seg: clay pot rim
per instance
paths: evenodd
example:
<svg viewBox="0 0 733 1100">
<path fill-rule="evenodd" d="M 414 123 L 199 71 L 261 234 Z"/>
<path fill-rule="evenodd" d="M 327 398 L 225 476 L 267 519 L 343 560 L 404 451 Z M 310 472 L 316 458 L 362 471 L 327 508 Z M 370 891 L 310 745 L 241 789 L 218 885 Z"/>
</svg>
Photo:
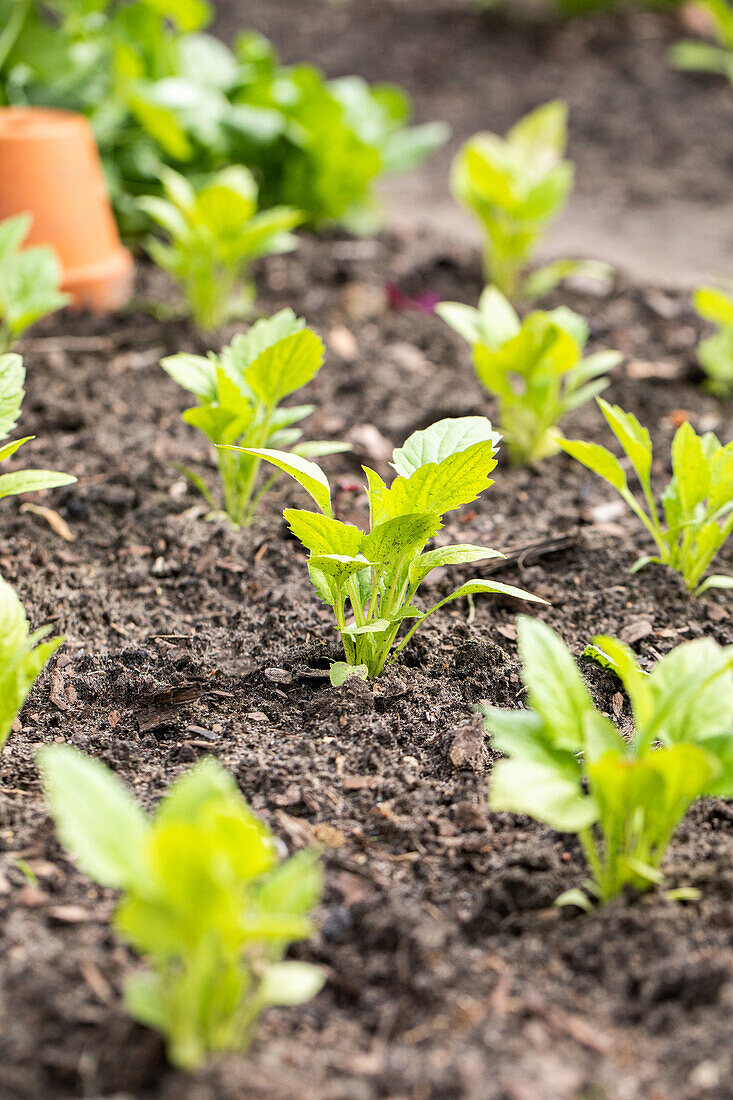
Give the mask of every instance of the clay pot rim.
<svg viewBox="0 0 733 1100">
<path fill-rule="evenodd" d="M 80 115 L 70 110 L 25 105 L 0 107 L 0 135 L 4 140 L 23 141 L 37 141 L 46 138 L 60 138 L 62 129 L 79 129 Z"/>
</svg>

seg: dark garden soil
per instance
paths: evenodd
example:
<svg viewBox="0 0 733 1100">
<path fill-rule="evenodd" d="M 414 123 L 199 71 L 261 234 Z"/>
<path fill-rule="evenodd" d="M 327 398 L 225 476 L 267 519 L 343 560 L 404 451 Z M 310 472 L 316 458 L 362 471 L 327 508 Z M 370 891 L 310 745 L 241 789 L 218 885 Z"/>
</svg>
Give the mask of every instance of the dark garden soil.
<svg viewBox="0 0 733 1100">
<path fill-rule="evenodd" d="M 84 1097 L 149 1100 L 724 1100 L 733 1094 L 733 807 L 721 801 L 703 801 L 680 828 L 666 864 L 670 885 L 699 887 L 699 902 L 673 905 L 660 894 L 624 899 L 591 916 L 552 907 L 553 899 L 585 877 L 575 841 L 514 815 L 486 815 L 492 752 L 472 708 L 482 699 L 509 706 L 523 702 L 515 644 L 517 603 L 488 598 L 442 610 L 379 683 L 330 688 L 326 669 L 338 650 L 330 618 L 307 582 L 303 555 L 279 516 L 284 504 L 304 504 L 296 487 L 282 483 L 245 533 L 204 521 L 205 509 L 174 467 L 178 462 L 210 472 L 210 454 L 179 416 L 189 402 L 157 366 L 162 354 L 207 348 L 182 323 L 156 321 L 140 311 L 101 320 L 66 313 L 37 328 L 22 346 L 29 372 L 22 428 L 37 435 L 32 462 L 75 472 L 80 483 L 43 499 L 67 523 L 74 541 L 66 542 L 44 516 L 11 502 L 3 507 L 0 571 L 19 591 L 34 625 L 50 622 L 68 641 L 37 685 L 0 760 L 0 1099 L 65 1100 Z M 121 1006 L 121 981 L 135 962 L 109 929 L 114 896 L 91 885 L 61 856 L 40 796 L 34 752 L 51 740 L 68 741 L 111 764 L 149 808 L 193 761 L 210 752 L 235 774 L 245 795 L 292 850 L 314 841 L 324 846 L 326 886 L 316 938 L 295 952 L 328 968 L 328 984 L 311 1005 L 267 1014 L 249 1055 L 227 1057 L 193 1077 L 169 1069 L 158 1036 L 131 1023 Z M 586 196 L 637 206 L 693 191 L 713 209 L 730 194 L 730 153 L 718 143 L 722 126 L 731 132 L 733 102 L 707 81 L 661 76 L 667 20 L 641 21 L 656 44 L 647 55 L 622 20 L 518 32 L 498 21 L 431 5 L 357 0 L 347 9 L 294 0 L 225 6 L 225 30 L 244 20 L 275 37 L 287 60 L 309 57 L 336 71 L 399 79 L 419 95 L 419 116 L 460 118 L 461 134 L 486 124 L 482 99 L 499 129 L 549 94 L 569 94 L 576 119 L 573 143 Z M 438 234 L 305 240 L 297 254 L 268 260 L 259 271 L 261 309 L 296 308 L 327 340 L 327 365 L 310 389 L 312 437 L 349 438 L 355 452 L 327 460 L 341 518 L 364 522 L 360 462 L 382 470 L 393 445 L 439 417 L 494 411 L 473 376 L 467 348 L 435 315 L 389 308 L 384 285 L 475 303 L 482 283 L 475 254 L 440 242 Z M 630 576 L 628 565 L 649 546 L 609 489 L 561 456 L 527 472 L 500 466 L 493 489 L 448 521 L 441 539 L 489 544 L 510 554 L 495 575 L 550 600 L 537 614 L 561 631 L 578 656 L 594 632 L 618 633 L 649 663 L 681 641 L 707 635 L 733 643 L 730 597 L 721 592 L 690 601 L 677 579 L 659 568 Z M 664 483 L 671 435 L 681 419 L 731 438 L 733 409 L 703 394 L 693 360 L 700 329 L 685 294 L 621 281 L 606 297 L 573 291 L 562 298 L 589 318 L 594 345 L 624 352 L 608 395 L 649 425 L 657 449 L 656 478 Z M 610 674 L 588 666 L 588 678 L 598 704 L 626 730 L 629 708 Z M 596 409 L 571 417 L 567 434 L 611 442 Z M 434 576 L 424 595 L 432 602 L 481 568 Z M 141 270 L 140 292 L 166 291 L 148 269 Z M 572 68 L 573 87 L 558 86 L 557 75 Z M 733 571 L 731 549 L 719 560 L 720 571 Z"/>
<path fill-rule="evenodd" d="M 38 514 L 6 506 L 0 567 L 26 603 L 34 623 L 52 622 L 68 642 L 35 690 L 0 761 L 0 1094 L 4 1100 L 113 1096 L 182 1100 L 272 1098 L 673 1098 L 733 1096 L 733 875 L 732 810 L 720 800 L 701 803 L 679 831 L 667 865 L 671 884 L 699 886 L 703 900 L 686 906 L 655 896 L 623 900 L 590 917 L 551 908 L 553 899 L 585 874 L 576 844 L 524 819 L 485 813 L 491 751 L 471 708 L 480 700 L 520 704 L 514 603 L 490 598 L 442 612 L 379 683 L 330 688 L 325 668 L 338 653 L 329 617 L 307 583 L 302 553 L 278 516 L 283 504 L 299 502 L 298 489 L 283 485 L 246 533 L 205 522 L 202 507 L 173 468 L 176 462 L 207 464 L 206 450 L 178 418 L 187 400 L 156 363 L 173 349 L 203 347 L 182 325 L 134 314 L 102 321 L 64 314 L 25 341 L 29 389 L 22 423 L 39 436 L 33 459 L 77 473 L 80 484 L 47 498 L 69 525 L 75 541 L 64 542 Z M 266 1016 L 252 1051 L 188 1078 L 167 1069 L 159 1039 L 127 1020 L 120 1001 L 121 978 L 134 963 L 108 929 L 114 897 L 91 886 L 60 854 L 41 800 L 33 755 L 39 743 L 64 739 L 109 762 L 149 807 L 191 762 L 212 752 L 237 776 L 245 795 L 292 849 L 314 840 L 324 845 L 327 884 L 316 938 L 297 952 L 328 967 L 329 983 L 312 1005 Z M 297 255 L 269 260 L 259 274 L 264 311 L 290 303 L 325 336 L 328 362 L 309 394 L 318 405 L 309 430 L 354 441 L 354 455 L 329 459 L 341 517 L 364 520 L 358 463 L 377 463 L 411 431 L 444 416 L 489 411 L 460 341 L 436 316 L 387 308 L 383 283 L 475 301 L 481 281 L 470 254 L 437 252 L 429 241 L 392 239 L 305 241 Z M 528 472 L 499 467 L 494 488 L 448 523 L 441 537 L 519 551 L 496 575 L 551 600 L 540 612 L 580 652 L 594 631 L 620 632 L 648 662 L 683 640 L 707 634 L 733 643 L 730 603 L 724 593 L 690 601 L 675 578 L 658 569 L 631 576 L 627 566 L 648 546 L 605 488 L 562 456 Z M 698 334 L 686 297 L 621 285 L 605 299 L 572 293 L 568 300 L 591 319 L 594 344 L 624 351 L 609 394 L 651 426 L 662 481 L 672 433 L 681 416 L 730 436 L 732 410 L 701 394 L 691 356 Z M 587 668 L 598 703 L 624 726 L 630 715 L 610 675 Z M 584 410 L 568 427 L 608 441 L 596 410 Z M 425 594 L 436 599 L 450 582 L 443 576 Z M 17 865 L 21 859 L 38 879 L 31 884 Z"/>
</svg>

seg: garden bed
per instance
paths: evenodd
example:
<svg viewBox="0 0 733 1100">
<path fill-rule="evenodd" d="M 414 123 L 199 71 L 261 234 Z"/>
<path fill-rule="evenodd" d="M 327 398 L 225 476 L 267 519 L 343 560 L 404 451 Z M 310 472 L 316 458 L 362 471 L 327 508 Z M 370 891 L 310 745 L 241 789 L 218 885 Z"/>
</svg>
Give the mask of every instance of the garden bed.
<svg viewBox="0 0 733 1100">
<path fill-rule="evenodd" d="M 8 508 L 0 565 L 33 617 L 66 632 L 67 644 L 33 693 L 0 766 L 0 1095 L 9 1100 L 109 1096 L 185 1100 L 273 1097 L 679 1098 L 732 1096 L 733 872 L 728 804 L 708 799 L 690 812 L 671 849 L 669 883 L 700 887 L 700 902 L 674 905 L 657 893 L 585 916 L 551 908 L 556 895 L 583 880 L 583 862 L 575 842 L 522 818 L 485 813 L 491 749 L 471 708 L 481 699 L 512 706 L 521 701 L 512 601 L 477 597 L 473 620 L 464 602 L 439 612 L 384 679 L 333 689 L 325 669 L 339 651 L 328 613 L 316 602 L 300 548 L 279 518 L 282 504 L 301 502 L 298 488 L 283 482 L 251 529 L 238 533 L 203 520 L 204 509 L 173 467 L 209 458 L 196 435 L 179 421 L 187 398 L 157 366 L 161 354 L 206 347 L 177 322 L 156 322 L 141 313 L 100 320 L 61 314 L 24 342 L 29 383 L 24 419 L 39 435 L 34 458 L 78 475 L 79 484 L 50 498 L 75 537 L 66 543 L 37 515 Z M 313 1003 L 266 1014 L 252 1050 L 188 1077 L 167 1068 L 160 1039 L 129 1021 L 120 1002 L 121 977 L 133 962 L 108 928 L 113 896 L 94 888 L 61 856 L 41 799 L 33 755 L 39 743 L 65 739 L 110 763 L 150 808 L 175 776 L 209 752 L 236 775 L 244 794 L 292 850 L 314 839 L 325 847 L 326 889 L 316 938 L 297 952 L 328 967 L 328 985 Z M 439 417 L 490 411 L 460 340 L 437 316 L 388 308 L 384 284 L 474 302 L 481 285 L 475 256 L 421 237 L 305 239 L 296 255 L 268 260 L 259 271 L 263 312 L 290 304 L 325 337 L 327 365 L 309 389 L 317 408 L 308 433 L 352 440 L 355 453 L 328 459 L 340 518 L 364 521 L 359 462 L 382 468 L 390 447 Z M 731 643 L 733 626 L 725 593 L 689 600 L 676 577 L 658 568 L 630 576 L 628 566 L 648 545 L 607 487 L 561 456 L 536 471 L 498 467 L 493 488 L 447 521 L 445 537 L 519 552 L 494 574 L 550 600 L 539 612 L 579 652 L 598 630 L 620 634 L 650 663 L 681 641 L 706 635 Z M 662 477 L 674 426 L 684 416 L 729 438 L 731 410 L 701 393 L 693 362 L 698 329 L 686 296 L 620 283 L 607 297 L 567 294 L 564 300 L 591 320 L 593 346 L 619 348 L 626 360 L 614 373 L 609 397 L 639 415 L 652 431 Z M 630 714 L 613 677 L 589 665 L 587 675 L 597 702 L 623 726 Z M 586 408 L 569 420 L 568 433 L 609 443 L 599 414 Z M 141 270 L 141 291 L 161 290 L 150 270 Z M 438 597 L 446 588 L 438 575 L 426 594 Z M 720 571 L 733 568 L 728 550 Z"/>
<path fill-rule="evenodd" d="M 49 622 L 67 641 L 34 689 L 0 761 L 0 1100 L 592 1100 L 723 1100 L 733 1097 L 733 807 L 722 799 L 697 802 L 676 834 L 666 865 L 669 886 L 698 888 L 699 901 L 673 904 L 660 892 L 618 900 L 588 915 L 552 906 L 559 893 L 582 883 L 586 868 L 577 842 L 525 818 L 485 809 L 493 752 L 474 709 L 481 700 L 512 707 L 523 703 L 516 644 L 517 602 L 488 596 L 442 608 L 379 681 L 330 686 L 328 664 L 341 655 L 330 611 L 317 601 L 300 547 L 281 518 L 283 506 L 305 504 L 298 487 L 284 478 L 245 532 L 214 521 L 175 464 L 213 471 L 205 443 L 179 416 L 192 401 L 159 368 L 163 355 L 223 346 L 236 326 L 208 345 L 185 324 L 134 310 L 101 319 L 66 311 L 37 326 L 20 345 L 28 372 L 21 427 L 39 437 L 26 448 L 33 464 L 74 473 L 79 484 L 28 501 L 55 509 L 45 515 L 10 502 L 4 511 L 0 572 L 19 593 L 34 626 Z M 392 447 L 441 417 L 495 412 L 471 369 L 469 348 L 437 315 L 405 307 L 435 296 L 475 303 L 482 287 L 478 255 L 446 190 L 450 155 L 465 136 L 487 125 L 500 130 L 551 96 L 567 98 L 578 188 L 549 248 L 626 263 L 608 293 L 566 289 L 547 305 L 568 304 L 589 320 L 592 348 L 617 348 L 624 354 L 606 395 L 648 425 L 655 447 L 655 486 L 666 483 L 671 436 L 684 418 L 727 441 L 733 434 L 733 408 L 705 394 L 694 354 L 702 329 L 686 284 L 723 265 L 729 244 L 730 133 L 733 99 L 718 81 L 670 71 L 664 55 L 680 28 L 660 15 L 519 25 L 448 2 L 357 0 L 346 6 L 295 0 L 221 1 L 219 28 L 226 39 L 246 25 L 270 35 L 286 62 L 309 59 L 333 74 L 400 81 L 416 99 L 417 119 L 447 118 L 454 140 L 412 181 L 389 182 L 387 198 L 398 229 L 373 239 L 304 236 L 297 252 L 258 264 L 259 307 L 265 315 L 289 305 L 327 342 L 326 365 L 301 399 L 316 404 L 306 435 L 350 441 L 354 452 L 325 459 L 340 519 L 365 524 L 361 462 L 386 473 Z M 91 885 L 61 853 L 42 797 L 34 753 L 58 739 L 109 763 L 150 809 L 173 780 L 206 754 L 216 755 L 290 852 L 316 842 L 324 850 L 325 888 L 316 935 L 293 953 L 327 968 L 326 988 L 307 1005 L 264 1013 L 253 1047 L 188 1076 L 169 1068 L 161 1037 L 133 1023 L 122 1005 L 122 979 L 137 963 L 109 928 L 115 895 Z M 730 596 L 723 591 L 690 600 L 678 576 L 656 567 L 631 576 L 628 566 L 650 548 L 644 532 L 608 486 L 563 455 L 535 469 L 511 469 L 502 458 L 491 489 L 447 519 L 441 540 L 494 545 L 508 560 L 450 570 L 452 583 L 488 574 L 549 600 L 533 613 L 558 630 L 578 657 L 594 633 L 612 633 L 629 642 L 647 667 L 681 642 L 705 636 L 733 644 Z M 582 663 L 596 703 L 628 733 L 630 706 L 610 672 Z M 587 405 L 569 417 L 565 434 L 615 446 L 599 411 Z M 165 278 L 141 262 L 138 294 L 173 300 Z M 424 600 L 448 594 L 449 577 L 436 570 L 425 584 Z M 733 572 L 730 546 L 715 571 Z"/>
</svg>

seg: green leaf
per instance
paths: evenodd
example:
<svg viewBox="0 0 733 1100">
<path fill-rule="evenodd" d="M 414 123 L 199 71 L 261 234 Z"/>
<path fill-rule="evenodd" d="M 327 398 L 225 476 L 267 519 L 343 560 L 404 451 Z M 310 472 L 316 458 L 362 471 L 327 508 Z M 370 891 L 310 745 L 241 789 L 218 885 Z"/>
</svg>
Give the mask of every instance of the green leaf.
<svg viewBox="0 0 733 1100">
<path fill-rule="evenodd" d="M 702 594 L 707 590 L 712 589 L 729 589 L 733 588 L 733 577 L 725 575 L 710 575 L 699 585 L 695 592 L 696 597 Z"/>
<path fill-rule="evenodd" d="M 150 825 L 138 803 L 117 777 L 105 766 L 67 745 L 42 746 L 37 755 L 43 779 L 45 793 L 61 841 L 81 870 L 103 885 L 117 888 L 130 887 L 139 880 L 142 872 L 142 850 Z"/>
<path fill-rule="evenodd" d="M 329 577 L 343 581 L 366 567 L 370 564 L 367 559 L 361 555 L 352 556 L 336 554 L 313 554 L 309 560 L 312 567 Z"/>
<path fill-rule="evenodd" d="M 409 477 L 397 476 L 388 490 L 381 494 L 380 507 L 384 516 L 394 518 L 420 512 L 441 515 L 473 500 L 493 483 L 487 475 L 496 467 L 495 453 L 493 440 L 477 443 L 458 453 L 449 455 L 439 463 L 430 462 L 417 468 Z"/>
<path fill-rule="evenodd" d="M 574 751 L 584 749 L 586 722 L 594 710 L 590 695 L 568 648 L 551 628 L 536 620 L 521 616 L 518 622 L 518 645 L 523 664 L 522 678 L 527 688 L 530 703 L 552 731 L 554 742 L 558 747 Z"/>
<path fill-rule="evenodd" d="M 437 548 L 422 554 L 412 565 L 410 569 L 410 584 L 419 584 L 433 569 L 445 566 L 498 558 L 502 558 L 506 555 L 492 549 L 469 544 L 456 544 Z"/>
<path fill-rule="evenodd" d="M 554 100 L 537 108 L 525 116 L 511 128 L 507 135 L 507 141 L 528 158 L 534 158 L 546 151 L 552 152 L 558 157 L 562 155 L 567 142 L 567 124 L 568 108 L 564 101 Z"/>
<path fill-rule="evenodd" d="M 702 441 L 688 422 L 684 422 L 675 433 L 672 444 L 672 466 L 678 495 L 684 517 L 692 517 L 696 508 L 707 496 L 710 490 L 710 467 L 703 450 Z"/>
<path fill-rule="evenodd" d="M 599 656 L 595 658 L 607 667 L 613 670 L 622 682 L 632 703 L 637 728 L 642 727 L 650 720 L 653 708 L 653 691 L 649 682 L 649 675 L 642 670 L 635 655 L 629 646 L 612 637 L 601 635 L 593 637 L 593 648 Z"/>
<path fill-rule="evenodd" d="M 277 405 L 282 399 L 308 383 L 319 370 L 324 358 L 323 342 L 311 330 L 305 329 L 281 340 L 263 351 L 246 371 L 245 380 L 254 392 L 270 407 Z"/>
<path fill-rule="evenodd" d="M 397 517 L 374 526 L 369 534 L 363 537 L 361 552 L 368 561 L 375 564 L 395 562 L 404 555 L 413 555 L 421 550 L 429 539 L 435 535 L 442 525 L 439 515 L 419 513 Z"/>
<path fill-rule="evenodd" d="M 321 469 L 315 464 L 297 455 L 268 449 L 244 448 L 233 447 L 231 449 L 258 456 L 262 458 L 291 476 L 309 493 L 326 516 L 332 516 L 332 512 L 329 482 Z"/>
<path fill-rule="evenodd" d="M 296 961 L 285 961 L 268 966 L 258 990 L 258 997 L 263 1005 L 277 1005 L 284 1006 L 301 1004 L 313 998 L 321 989 L 325 983 L 326 975 L 323 969 L 308 963 Z"/>
<path fill-rule="evenodd" d="M 214 401 L 217 397 L 217 372 L 216 363 L 211 358 L 195 355 L 183 353 L 165 357 L 161 361 L 161 365 L 168 375 L 179 385 L 186 390 L 194 394 L 203 401 Z"/>
<path fill-rule="evenodd" d="M 391 620 L 387 619 L 378 619 L 360 626 L 348 626 L 341 632 L 351 637 L 358 637 L 366 635 L 378 634 L 382 634 L 389 629 L 392 624 Z"/>
<path fill-rule="evenodd" d="M 598 819 L 594 800 L 582 794 L 579 784 L 558 774 L 554 767 L 528 761 L 502 760 L 494 765 L 489 792 L 489 807 L 495 811 L 506 811 L 529 815 L 561 832 L 578 832 L 591 826 Z"/>
<path fill-rule="evenodd" d="M 638 420 L 633 414 L 624 412 L 619 406 L 612 406 L 599 397 L 597 402 L 608 423 L 630 460 L 642 485 L 647 484 L 650 476 L 652 459 L 652 445 L 648 430 L 642 427 Z"/>
<path fill-rule="evenodd" d="M 587 895 L 581 890 L 577 888 L 572 888 L 562 893 L 553 903 L 554 906 L 559 907 L 573 906 L 578 908 L 587 913 L 593 912 L 593 904 Z"/>
<path fill-rule="evenodd" d="M 700 287 L 693 293 L 693 305 L 698 314 L 706 320 L 721 326 L 733 326 L 733 298 L 718 289 L 711 287 Z"/>
<path fill-rule="evenodd" d="M 402 447 L 394 451 L 392 465 L 398 474 L 405 478 L 409 478 L 418 470 L 428 464 L 439 464 L 450 457 L 466 451 L 478 444 L 489 443 L 495 452 L 501 438 L 501 434 L 493 430 L 491 423 L 486 417 L 472 417 L 449 418 L 436 422 L 428 428 L 414 433 L 408 438 Z"/>
<path fill-rule="evenodd" d="M 340 688 L 350 677 L 367 681 L 369 674 L 367 665 L 350 665 L 343 662 L 335 662 L 331 665 L 330 672 L 330 681 L 333 687 Z"/>
<path fill-rule="evenodd" d="M 284 861 L 273 867 L 253 896 L 253 905 L 263 913 L 276 914 L 306 914 L 317 904 L 323 889 L 323 870 L 317 849 L 312 847 L 301 851 Z"/>
<path fill-rule="evenodd" d="M 24 213 L 9 217 L 0 222 L 0 262 L 5 262 L 7 258 L 16 253 L 29 233 L 32 225 L 33 218 L 31 213 Z"/>
<path fill-rule="evenodd" d="M 480 342 L 484 335 L 484 328 L 480 311 L 462 303 L 446 301 L 438 304 L 435 311 L 447 324 L 471 346 Z"/>
<path fill-rule="evenodd" d="M 76 483 L 76 478 L 72 476 L 43 470 L 24 470 L 0 476 L 0 499 L 6 497 L 28 492 L 40 491 Z"/>
<path fill-rule="evenodd" d="M 601 445 L 577 440 L 570 440 L 559 437 L 557 441 L 558 447 L 609 483 L 623 495 L 628 492 L 628 484 L 626 474 L 618 460 L 611 452 Z"/>
<path fill-rule="evenodd" d="M 658 662 L 646 683 L 653 699 L 654 707 L 643 730 L 647 737 L 663 740 L 667 745 L 683 741 L 690 743 L 723 731 L 733 725 L 733 648 L 720 646 L 710 638 L 684 643 L 678 646 Z"/>
<path fill-rule="evenodd" d="M 354 557 L 360 553 L 364 536 L 357 527 L 343 523 L 330 517 L 303 510 L 285 509 L 283 516 L 296 538 L 310 551 L 315 555 L 336 554 Z"/>
<path fill-rule="evenodd" d="M 15 354 L 0 355 L 0 440 L 6 438 L 16 425 L 19 418 L 24 394 L 25 371 L 22 358 Z M 0 229 L 4 223 L 0 223 Z"/>
</svg>

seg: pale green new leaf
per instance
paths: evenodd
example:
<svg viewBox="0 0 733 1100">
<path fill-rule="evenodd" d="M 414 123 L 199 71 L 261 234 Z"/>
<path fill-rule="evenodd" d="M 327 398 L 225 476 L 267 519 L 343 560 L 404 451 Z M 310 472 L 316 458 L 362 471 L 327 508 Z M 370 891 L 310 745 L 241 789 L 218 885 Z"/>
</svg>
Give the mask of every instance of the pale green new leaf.
<svg viewBox="0 0 733 1100">
<path fill-rule="evenodd" d="M 23 470 L 8 474 L 0 475 L 0 499 L 6 497 L 28 492 L 40 491 L 72 484 L 77 480 L 73 476 L 42 470 Z"/>
<path fill-rule="evenodd" d="M 297 455 L 266 449 L 244 448 L 234 447 L 230 449 L 258 456 L 262 458 L 291 476 L 308 492 L 327 517 L 332 515 L 330 487 L 327 477 L 316 464 Z"/>
<path fill-rule="evenodd" d="M 248 368 L 245 373 L 246 382 L 258 397 L 271 407 L 278 404 L 282 399 L 310 382 L 322 365 L 324 354 L 323 342 L 311 330 L 305 329 L 280 340 L 263 351 Z"/>
<path fill-rule="evenodd" d="M 410 569 L 410 583 L 417 586 L 433 569 L 446 566 L 504 557 L 505 555 L 495 550 L 470 544 L 456 544 L 437 548 L 422 554 L 412 565 Z"/>
<path fill-rule="evenodd" d="M 287 509 L 282 513 L 296 538 L 313 554 L 336 554 L 354 557 L 360 553 L 364 536 L 358 528 L 327 516 L 304 510 Z"/>
<path fill-rule="evenodd" d="M 81 870 L 103 885 L 116 888 L 129 888 L 140 881 L 144 872 L 143 845 L 150 828 L 149 822 L 136 800 L 121 781 L 105 766 L 68 745 L 50 745 L 39 749 L 38 759 L 43 778 L 45 795 L 57 827 L 59 838 Z"/>
<path fill-rule="evenodd" d="M 576 832 L 591 826 L 597 818 L 597 811 L 593 800 L 582 794 L 579 784 L 558 774 L 556 769 L 550 766 L 523 760 L 502 760 L 494 765 L 489 792 L 489 806 L 494 811 L 505 811 L 529 815 L 559 831 Z"/>
<path fill-rule="evenodd" d="M 606 448 L 598 444 L 562 438 L 558 438 L 557 442 L 561 449 L 609 483 L 622 494 L 628 492 L 628 484 L 626 474 L 616 457 Z"/>
<path fill-rule="evenodd" d="M 652 458 L 652 446 L 648 430 L 642 427 L 635 415 L 623 411 L 619 406 L 613 406 L 606 402 L 602 398 L 598 398 L 598 404 L 608 423 L 630 460 L 642 484 L 647 483 L 650 475 Z"/>
<path fill-rule="evenodd" d="M 518 645 L 523 664 L 523 680 L 528 690 L 529 702 L 553 731 L 555 745 L 575 752 L 583 748 L 586 720 L 594 710 L 592 700 L 573 658 L 560 638 L 547 625 L 522 615 L 518 622 Z"/>
<path fill-rule="evenodd" d="M 391 464 L 397 473 L 405 478 L 409 478 L 419 469 L 428 464 L 439 464 L 450 457 L 467 450 L 477 444 L 489 443 L 495 452 L 501 439 L 501 434 L 493 430 L 490 422 L 484 417 L 473 417 L 449 418 L 435 423 L 428 428 L 414 433 L 408 438 L 403 446 L 395 450 Z"/>
</svg>

